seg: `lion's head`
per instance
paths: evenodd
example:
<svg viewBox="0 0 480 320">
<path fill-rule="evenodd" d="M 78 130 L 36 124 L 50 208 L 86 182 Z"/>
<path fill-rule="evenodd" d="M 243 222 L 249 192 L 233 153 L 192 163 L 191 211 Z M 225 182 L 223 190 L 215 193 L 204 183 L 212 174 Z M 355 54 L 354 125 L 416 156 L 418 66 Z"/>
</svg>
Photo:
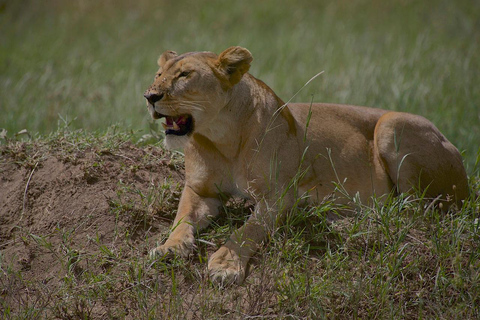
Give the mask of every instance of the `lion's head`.
<svg viewBox="0 0 480 320">
<path fill-rule="evenodd" d="M 209 130 L 215 125 L 216 116 L 226 105 L 230 99 L 229 95 L 231 88 L 237 84 L 248 70 L 253 59 L 251 53 L 246 49 L 239 47 L 232 47 L 227 49 L 219 55 L 209 52 L 194 52 L 178 55 L 172 51 L 165 51 L 158 60 L 159 69 L 156 74 L 154 81 L 144 93 L 151 116 L 155 119 L 165 118 L 164 126 L 166 137 L 166 143 L 168 147 L 181 147 L 192 133 L 196 132 L 203 133 Z"/>
</svg>

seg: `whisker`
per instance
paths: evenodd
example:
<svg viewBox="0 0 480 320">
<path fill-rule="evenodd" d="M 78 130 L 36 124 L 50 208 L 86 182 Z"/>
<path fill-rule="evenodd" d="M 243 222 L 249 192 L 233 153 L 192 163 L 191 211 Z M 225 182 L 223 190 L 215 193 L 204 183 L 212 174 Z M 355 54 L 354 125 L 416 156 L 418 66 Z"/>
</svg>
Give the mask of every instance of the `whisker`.
<svg viewBox="0 0 480 320">
<path fill-rule="evenodd" d="M 194 108 L 198 110 L 205 110 L 205 106 L 199 103 L 191 101 L 182 101 L 178 103 L 182 106 Z"/>
<path fill-rule="evenodd" d="M 179 105 L 182 107 L 184 107 L 193 109 L 202 111 L 206 108 L 200 105 L 184 104 L 183 103 Z"/>
<path fill-rule="evenodd" d="M 203 106 L 200 102 L 206 103 L 205 102 L 209 103 L 209 101 L 179 101 L 179 103 L 189 104 Z"/>
<path fill-rule="evenodd" d="M 202 103 L 208 102 L 208 103 L 211 101 L 207 100 L 181 100 L 179 101 L 186 102 L 200 103 L 204 102 Z"/>
<path fill-rule="evenodd" d="M 185 105 L 192 106 L 203 109 L 206 109 L 204 108 L 206 107 L 201 104 L 191 103 L 185 102 L 187 103 L 183 102 L 181 104 Z"/>
<path fill-rule="evenodd" d="M 205 103 L 210 104 L 210 101 L 205 101 L 197 100 L 199 101 L 183 100 L 178 100 L 176 101 L 171 101 L 167 104 L 162 104 L 157 107 L 160 107 L 167 108 L 173 112 L 173 114 L 178 114 L 179 112 L 178 108 L 187 108 L 199 111 L 205 111 L 206 108 Z"/>
</svg>

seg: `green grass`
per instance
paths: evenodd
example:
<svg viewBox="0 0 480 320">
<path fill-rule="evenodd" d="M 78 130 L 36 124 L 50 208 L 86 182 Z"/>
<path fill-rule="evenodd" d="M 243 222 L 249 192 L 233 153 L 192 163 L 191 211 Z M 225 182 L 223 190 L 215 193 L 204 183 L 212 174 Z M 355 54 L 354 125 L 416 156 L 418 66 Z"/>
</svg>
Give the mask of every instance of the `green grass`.
<svg viewBox="0 0 480 320">
<path fill-rule="evenodd" d="M 11 135 L 23 129 L 47 133 L 56 129 L 59 116 L 73 121 L 73 127 L 91 130 L 104 129 L 112 124 L 120 123 L 135 130 L 148 130 L 148 117 L 142 95 L 153 78 L 157 57 L 166 49 L 181 52 L 206 50 L 219 53 L 230 45 L 243 45 L 252 51 L 255 59 L 250 72 L 269 85 L 286 101 L 312 76 L 324 69 L 324 74 L 303 90 L 295 100 L 327 102 L 355 104 L 418 113 L 432 120 L 464 154 L 470 173 L 476 156 L 480 139 L 480 61 L 479 34 L 480 6 L 476 1 L 351 1 L 347 2 L 269 1 L 247 4 L 237 1 L 142 1 L 4 1 L 0 8 L 0 114 L 0 128 L 5 128 Z"/>
</svg>

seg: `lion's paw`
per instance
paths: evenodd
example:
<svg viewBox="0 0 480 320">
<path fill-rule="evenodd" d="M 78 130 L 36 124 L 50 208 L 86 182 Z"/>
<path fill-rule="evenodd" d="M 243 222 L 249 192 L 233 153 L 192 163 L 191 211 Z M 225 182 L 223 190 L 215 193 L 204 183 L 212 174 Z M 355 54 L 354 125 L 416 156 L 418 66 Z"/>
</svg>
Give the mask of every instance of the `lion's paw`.
<svg viewBox="0 0 480 320">
<path fill-rule="evenodd" d="M 209 260 L 208 264 L 208 268 L 210 276 L 211 281 L 216 284 L 223 287 L 228 286 L 232 284 L 241 284 L 245 277 L 245 269 L 242 265 L 241 261 L 237 254 L 232 250 L 225 247 L 221 247 L 220 249 L 213 254 Z"/>
<path fill-rule="evenodd" d="M 168 241 L 163 245 L 161 245 L 153 249 L 149 253 L 149 259 L 154 260 L 160 258 L 170 260 L 174 258 L 175 256 L 179 256 L 183 258 L 188 258 L 192 252 L 194 248 L 194 243 L 178 242 L 173 243 Z"/>
</svg>

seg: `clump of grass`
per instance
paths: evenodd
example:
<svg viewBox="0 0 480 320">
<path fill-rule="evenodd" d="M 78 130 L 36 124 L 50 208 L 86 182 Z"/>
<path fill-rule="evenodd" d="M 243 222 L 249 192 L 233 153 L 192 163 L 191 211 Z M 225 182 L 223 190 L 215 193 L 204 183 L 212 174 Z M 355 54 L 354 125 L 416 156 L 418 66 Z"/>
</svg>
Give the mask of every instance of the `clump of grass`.
<svg viewBox="0 0 480 320">
<path fill-rule="evenodd" d="M 116 197 L 108 199 L 112 212 L 115 216 L 116 221 L 122 221 L 126 222 L 126 228 L 121 228 L 127 238 L 133 234 L 137 235 L 142 232 L 145 232 L 154 226 L 157 220 L 172 221 L 177 208 L 181 192 L 180 184 L 165 177 L 163 183 L 157 183 L 151 182 L 145 192 L 133 184 L 127 184 L 120 180 L 118 182 Z M 115 229 L 116 235 L 121 230 Z"/>
<path fill-rule="evenodd" d="M 291 221 L 274 236 L 271 245 L 275 248 L 268 252 L 262 267 L 273 268 L 277 278 L 277 296 L 284 312 L 292 312 L 301 317 L 370 318 L 388 318 L 449 317 L 476 318 L 480 311 L 477 306 L 480 298 L 478 292 L 480 248 L 478 244 L 478 209 L 474 212 L 465 209 L 447 214 L 434 210 L 426 210 L 421 201 L 399 196 L 387 205 L 370 208 L 362 207 L 355 217 L 344 218 L 331 223 L 315 215 L 317 210 L 322 211 L 322 206 L 305 210 L 300 208 L 294 214 L 296 221 Z M 478 198 L 472 197 L 465 206 L 472 208 L 478 206 Z M 466 285 L 471 287 L 465 292 Z"/>
</svg>

